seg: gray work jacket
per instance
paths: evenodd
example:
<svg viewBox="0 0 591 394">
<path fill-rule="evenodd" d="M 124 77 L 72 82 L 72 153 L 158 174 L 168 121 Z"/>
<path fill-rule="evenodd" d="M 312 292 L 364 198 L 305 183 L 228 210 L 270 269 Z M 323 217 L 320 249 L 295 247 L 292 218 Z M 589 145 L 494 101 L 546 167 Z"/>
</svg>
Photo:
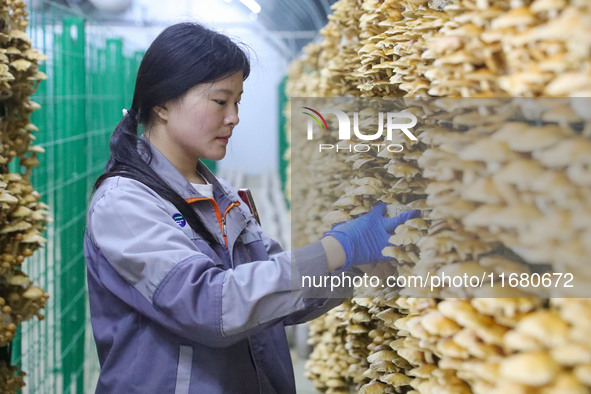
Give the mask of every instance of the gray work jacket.
<svg viewBox="0 0 591 394">
<path fill-rule="evenodd" d="M 91 319 L 101 367 L 96 393 L 176 393 L 295 393 L 293 372 L 284 326 L 310 320 L 339 304 L 343 299 L 328 298 L 325 291 L 319 299 L 317 291 L 295 287 L 302 275 L 329 275 L 325 253 L 319 241 L 291 253 L 282 250 L 279 244 L 266 236 L 247 208 L 228 184 L 218 179 L 200 162 L 198 169 L 213 186 L 214 200 L 203 198 L 160 152 L 151 146 L 153 156 L 150 166 L 180 195 L 190 202 L 208 229 L 217 239 L 217 244 L 211 245 L 192 229 L 172 204 L 138 181 L 122 177 L 112 177 L 105 180 L 94 194 L 88 213 L 84 249 L 87 266 Z"/>
</svg>

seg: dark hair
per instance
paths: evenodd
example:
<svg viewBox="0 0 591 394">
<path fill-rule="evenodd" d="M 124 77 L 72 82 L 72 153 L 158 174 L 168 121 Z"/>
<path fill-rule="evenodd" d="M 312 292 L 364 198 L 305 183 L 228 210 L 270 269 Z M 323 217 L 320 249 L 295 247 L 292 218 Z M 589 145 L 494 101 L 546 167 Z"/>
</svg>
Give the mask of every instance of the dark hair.
<svg viewBox="0 0 591 394">
<path fill-rule="evenodd" d="M 167 101 L 179 98 L 195 85 L 219 80 L 241 71 L 245 80 L 250 72 L 250 63 L 246 52 L 228 37 L 195 23 L 180 23 L 171 26 L 162 31 L 147 50 L 139 66 L 132 105 L 115 129 L 110 141 L 111 156 L 103 173 L 97 180 L 94 186 L 95 191 L 105 179 L 115 176 L 121 176 L 134 179 L 144 184 L 175 206 L 194 230 L 212 244 L 216 242 L 214 237 L 209 233 L 199 217 L 188 203 L 163 179 L 148 165 L 152 158 L 148 142 L 138 137 L 138 123 L 147 128 L 152 120 L 153 107 L 164 105 Z M 142 144 L 147 157 L 143 158 L 138 145 Z"/>
</svg>

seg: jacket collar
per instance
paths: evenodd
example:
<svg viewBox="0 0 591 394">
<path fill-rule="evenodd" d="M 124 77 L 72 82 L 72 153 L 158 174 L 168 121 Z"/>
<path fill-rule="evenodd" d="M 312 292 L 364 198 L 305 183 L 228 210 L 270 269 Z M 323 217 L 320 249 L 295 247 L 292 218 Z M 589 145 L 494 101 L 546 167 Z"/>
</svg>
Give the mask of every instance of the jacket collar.
<svg viewBox="0 0 591 394">
<path fill-rule="evenodd" d="M 240 234 L 247 225 L 247 220 L 240 209 L 231 209 L 227 212 L 231 204 L 239 201 L 238 195 L 232 191 L 227 191 L 213 174 L 204 164 L 199 161 L 196 168 L 209 183 L 213 185 L 214 204 L 203 204 L 199 202 L 195 203 L 201 208 L 195 210 L 202 219 L 204 224 L 210 232 L 217 238 L 221 246 L 225 243 L 218 225 L 219 219 L 214 211 L 213 205 L 218 205 L 221 214 L 228 216 L 228 222 L 233 224 L 227 228 L 227 238 L 229 254 L 228 259 L 229 266 L 233 265 L 231 256 L 233 255 L 233 246 Z M 197 198 L 208 198 L 205 196 L 201 195 L 164 155 L 157 149 L 142 135 L 140 138 L 147 142 L 152 154 L 152 159 L 149 163 L 152 169 L 166 181 L 172 189 L 178 193 L 185 200 Z M 140 154 L 147 159 L 143 144 L 139 144 Z"/>
<path fill-rule="evenodd" d="M 144 141 L 148 143 L 153 157 L 149 163 L 150 167 L 168 183 L 172 189 L 180 195 L 183 199 L 200 198 L 206 198 L 206 196 L 201 195 L 167 158 L 142 135 L 140 138 Z M 211 171 L 199 160 L 196 169 L 213 186 L 214 196 L 221 194 L 226 195 L 225 190 Z M 144 149 L 143 145 L 139 144 L 140 150 Z M 148 157 L 144 152 L 144 158 Z"/>
</svg>

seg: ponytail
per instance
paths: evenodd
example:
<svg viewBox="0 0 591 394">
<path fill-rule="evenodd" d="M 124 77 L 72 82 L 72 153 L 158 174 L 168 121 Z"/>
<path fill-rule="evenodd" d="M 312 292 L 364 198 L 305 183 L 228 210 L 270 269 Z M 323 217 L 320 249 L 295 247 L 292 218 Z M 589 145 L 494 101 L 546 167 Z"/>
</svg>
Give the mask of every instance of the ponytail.
<svg viewBox="0 0 591 394">
<path fill-rule="evenodd" d="M 111 156 L 106 166 L 105 171 L 95 182 L 94 188 L 95 192 L 103 181 L 109 177 L 120 176 L 136 180 L 151 189 L 164 199 L 172 203 L 183 216 L 192 229 L 212 245 L 218 242 L 207 229 L 192 207 L 177 193 L 148 165 L 152 159 L 152 153 L 148 142 L 139 138 L 137 134 L 138 123 L 137 119 L 138 115 L 133 106 L 118 124 L 111 138 L 110 143 Z M 138 149 L 138 143 L 143 145 L 143 151 L 147 152 L 147 160 L 143 158 Z"/>
</svg>

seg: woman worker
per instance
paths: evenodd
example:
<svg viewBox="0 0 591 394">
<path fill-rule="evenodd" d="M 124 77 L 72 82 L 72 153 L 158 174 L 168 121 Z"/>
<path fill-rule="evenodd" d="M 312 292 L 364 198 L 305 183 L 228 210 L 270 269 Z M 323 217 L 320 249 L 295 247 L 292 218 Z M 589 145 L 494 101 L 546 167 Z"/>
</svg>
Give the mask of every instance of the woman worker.
<svg viewBox="0 0 591 394">
<path fill-rule="evenodd" d="M 166 28 L 149 47 L 139 67 L 132 105 L 114 131 L 110 142 L 111 156 L 104 173 L 97 181 L 88 213 L 85 243 L 91 317 L 101 368 L 96 393 L 295 393 L 295 383 L 284 326 L 304 322 L 321 315 L 343 300 L 330 298 L 327 290 L 300 288 L 297 284 L 303 275 L 328 275 L 332 272 L 383 259 L 380 252 L 388 243 L 389 233 L 399 224 L 418 215 L 414 210 L 392 219 L 383 217 L 385 205 L 381 204 L 359 218 L 334 226 L 321 240 L 292 252 L 282 251 L 278 243 L 268 238 L 235 192 L 225 181 L 216 178 L 199 159 L 219 160 L 223 158 L 234 128 L 239 122 L 238 107 L 250 66 L 246 53 L 227 37 L 196 24 L 182 23 Z M 144 127 L 144 134 L 138 137 L 138 123 Z"/>
</svg>

